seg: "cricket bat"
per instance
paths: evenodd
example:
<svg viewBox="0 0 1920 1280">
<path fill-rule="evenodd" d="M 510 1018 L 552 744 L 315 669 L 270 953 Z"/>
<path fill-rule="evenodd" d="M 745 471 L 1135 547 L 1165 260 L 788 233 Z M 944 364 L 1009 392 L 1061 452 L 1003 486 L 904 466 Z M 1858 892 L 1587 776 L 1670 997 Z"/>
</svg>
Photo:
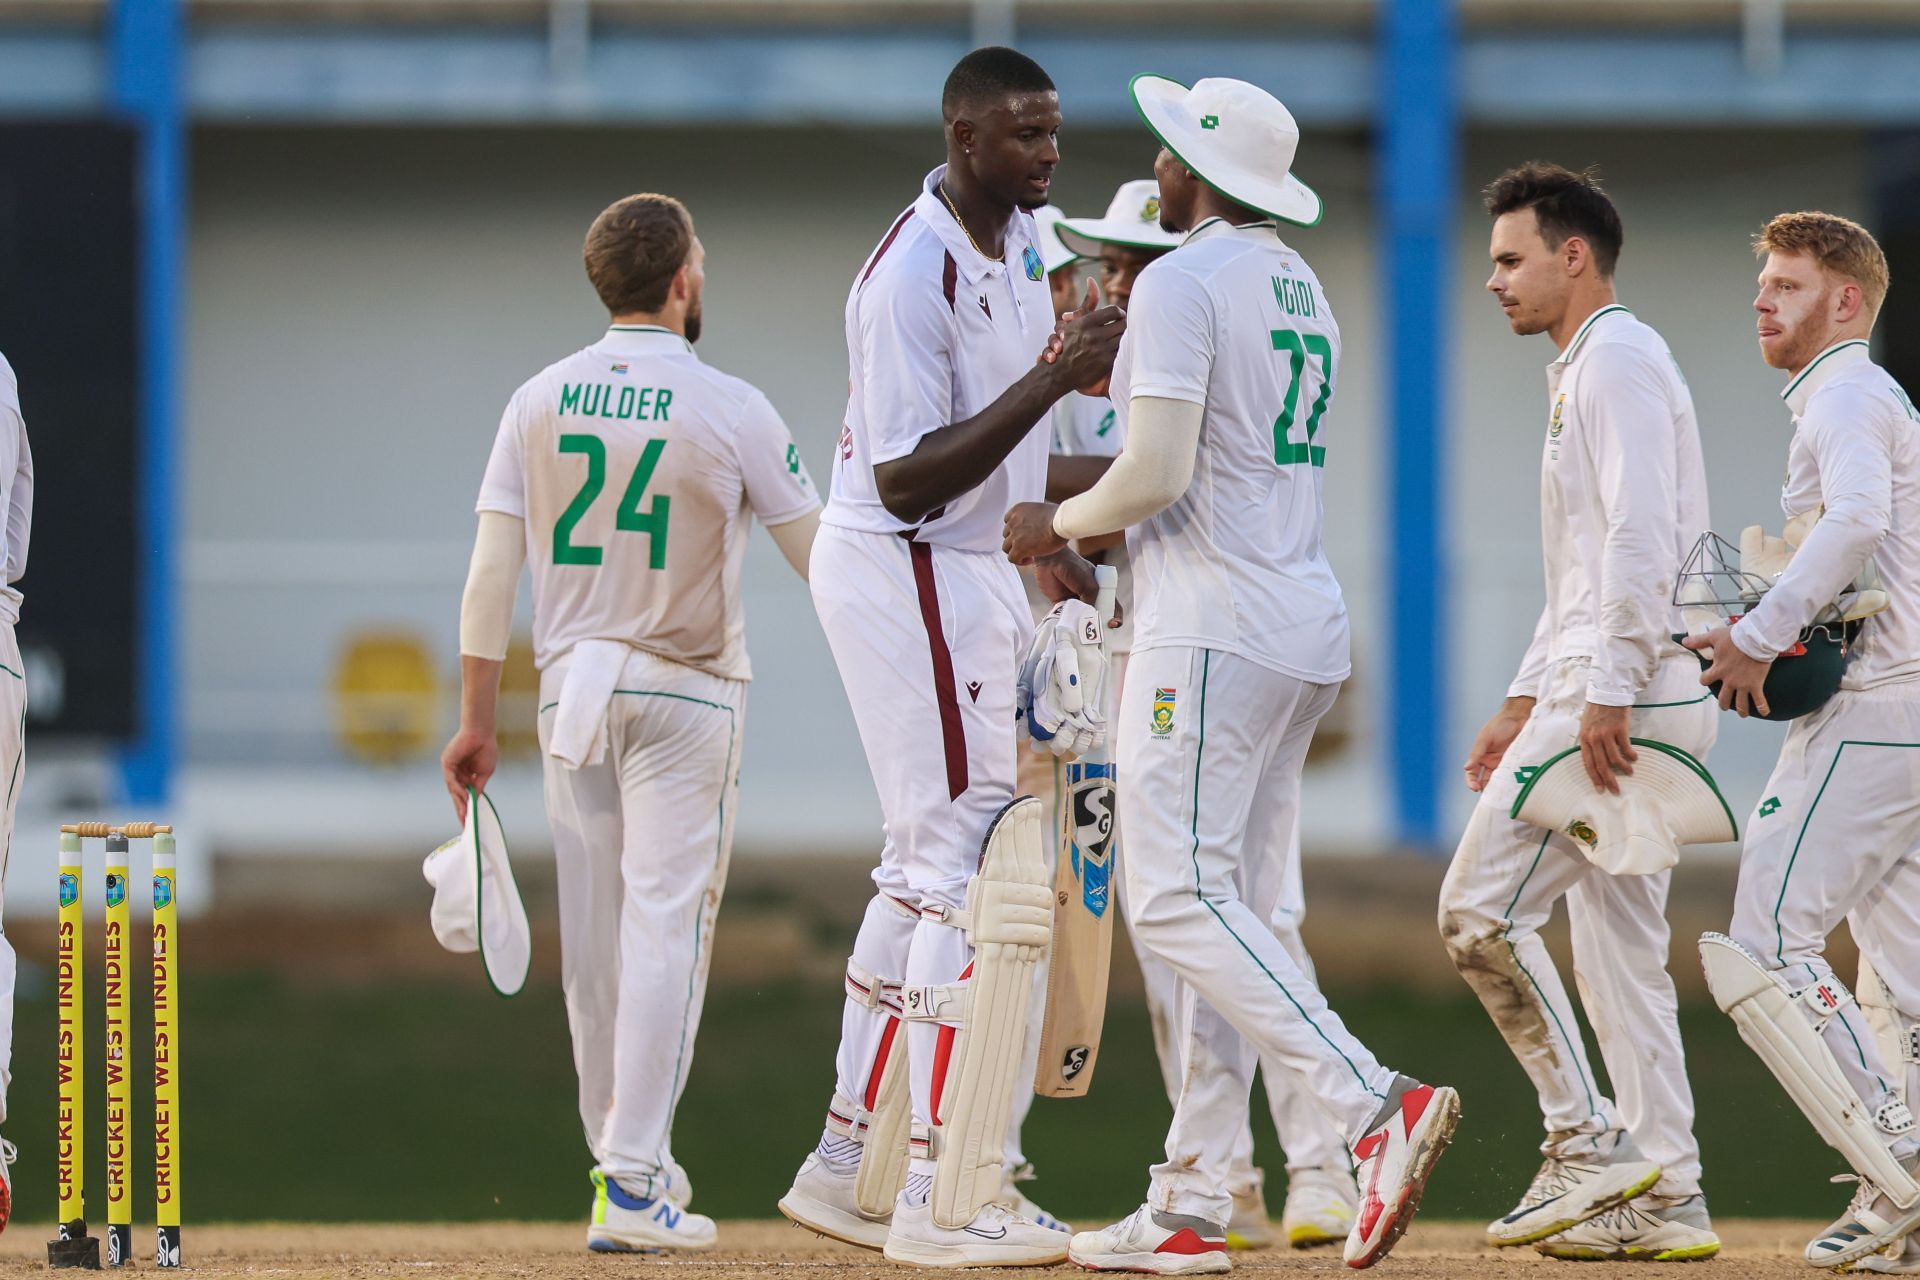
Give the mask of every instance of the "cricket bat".
<svg viewBox="0 0 1920 1280">
<path fill-rule="evenodd" d="M 1034 1085 L 1035 1093 L 1046 1098 L 1083 1096 L 1090 1088 L 1104 1021 L 1113 931 L 1112 886 L 1116 792 L 1109 745 L 1104 742 L 1099 749 L 1065 765 L 1059 851 L 1055 873 L 1054 913 L 1045 1010 Z M 1095 610 L 1104 654 L 1107 626 L 1114 613 L 1118 571 L 1113 566 L 1098 566 Z"/>
</svg>

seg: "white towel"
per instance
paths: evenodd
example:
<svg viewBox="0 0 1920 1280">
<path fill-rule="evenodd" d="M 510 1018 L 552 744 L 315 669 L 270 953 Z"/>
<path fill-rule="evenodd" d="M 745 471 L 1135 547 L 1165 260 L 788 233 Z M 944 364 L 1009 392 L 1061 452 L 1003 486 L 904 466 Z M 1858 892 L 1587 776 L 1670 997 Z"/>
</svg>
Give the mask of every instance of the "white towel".
<svg viewBox="0 0 1920 1280">
<path fill-rule="evenodd" d="M 634 650 L 620 641 L 590 640 L 577 643 L 570 652 L 568 669 L 563 680 L 549 744 L 549 754 L 571 769 L 602 762 L 608 746 L 607 713 L 622 669 Z"/>
</svg>

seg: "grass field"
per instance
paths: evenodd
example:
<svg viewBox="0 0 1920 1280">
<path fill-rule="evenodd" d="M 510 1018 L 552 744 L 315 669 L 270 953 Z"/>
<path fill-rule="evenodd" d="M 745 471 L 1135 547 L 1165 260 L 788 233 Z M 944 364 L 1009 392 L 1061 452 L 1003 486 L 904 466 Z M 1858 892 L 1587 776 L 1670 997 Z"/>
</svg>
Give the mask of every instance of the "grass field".
<svg viewBox="0 0 1920 1280">
<path fill-rule="evenodd" d="M 184 1204 L 187 1221 L 359 1222 L 584 1219 L 590 1195 L 559 988 L 549 978 L 505 1002 L 478 981 L 411 977 L 334 979 L 264 968 L 189 971 L 184 996 Z M 765 1218 L 820 1129 L 841 1002 L 834 989 L 791 984 L 718 987 L 712 994 L 676 1131 L 677 1154 L 693 1175 L 699 1209 L 719 1218 Z M 1540 1132 L 1530 1087 L 1467 992 L 1445 997 L 1334 988 L 1334 1004 L 1388 1063 L 1461 1088 L 1465 1120 L 1425 1200 L 1425 1216 L 1481 1221 L 1508 1206 L 1532 1174 Z M 1846 1199 L 1826 1178 L 1839 1168 L 1717 1010 L 1692 1004 L 1682 1010 L 1713 1210 L 1722 1217 L 1828 1218 Z M 1131 998 L 1116 998 L 1091 1096 L 1035 1104 L 1028 1145 L 1043 1177 L 1031 1189 L 1038 1201 L 1070 1220 L 1105 1219 L 1138 1204 L 1167 1120 L 1144 1013 Z M 52 1000 L 44 969 L 23 969 L 8 1136 L 19 1144 L 15 1221 L 52 1222 Z M 100 1108 L 96 1078 L 89 1144 L 89 1206 L 100 1216 Z M 1259 1158 L 1276 1176 L 1282 1162 L 1257 1094 Z M 150 1174 L 136 1182 L 137 1221 L 148 1222 Z M 134 1169 L 150 1169 L 142 1129 Z"/>
</svg>

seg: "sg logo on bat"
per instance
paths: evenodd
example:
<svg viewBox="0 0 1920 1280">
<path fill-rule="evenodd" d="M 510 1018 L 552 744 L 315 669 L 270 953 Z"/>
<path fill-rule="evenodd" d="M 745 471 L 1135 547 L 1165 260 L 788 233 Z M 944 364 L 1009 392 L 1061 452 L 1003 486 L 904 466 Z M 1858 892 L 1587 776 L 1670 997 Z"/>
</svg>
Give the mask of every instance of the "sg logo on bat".
<svg viewBox="0 0 1920 1280">
<path fill-rule="evenodd" d="M 1108 763 L 1082 763 L 1068 766 L 1069 797 L 1073 824 L 1070 848 L 1073 871 L 1081 885 L 1083 901 L 1088 911 L 1097 918 L 1104 915 L 1110 899 L 1111 864 L 1115 795 L 1113 766 Z"/>
</svg>

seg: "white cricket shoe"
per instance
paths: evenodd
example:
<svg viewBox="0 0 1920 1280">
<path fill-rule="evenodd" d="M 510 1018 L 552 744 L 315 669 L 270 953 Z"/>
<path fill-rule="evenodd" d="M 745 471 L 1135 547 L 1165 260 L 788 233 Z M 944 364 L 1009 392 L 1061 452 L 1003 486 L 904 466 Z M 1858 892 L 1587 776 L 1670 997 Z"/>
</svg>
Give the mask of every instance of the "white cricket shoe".
<svg viewBox="0 0 1920 1280">
<path fill-rule="evenodd" d="M 692 1196 L 690 1180 L 685 1170 L 669 1157 L 665 1166 L 657 1173 L 648 1177 L 628 1179 L 628 1187 L 642 1198 L 662 1198 L 681 1208 L 690 1207 Z M 597 1164 L 590 1173 L 590 1177 L 605 1175 Z"/>
<path fill-rule="evenodd" d="M 1368 1267 L 1384 1257 L 1410 1224 L 1433 1167 L 1451 1139 L 1460 1117 L 1459 1099 L 1454 1089 L 1421 1084 L 1404 1075 L 1397 1075 L 1382 1109 L 1354 1149 L 1360 1197 L 1356 1218 L 1344 1249 L 1345 1264 L 1356 1269 Z"/>
<path fill-rule="evenodd" d="M 987 1203 L 967 1226 L 955 1229 L 941 1227 L 933 1221 L 929 1200 L 915 1204 L 904 1190 L 897 1199 L 883 1253 L 889 1260 L 915 1266 L 949 1269 L 985 1267 L 1049 1266 L 1067 1260 L 1068 1238 L 1064 1233 L 1045 1228 L 996 1204 Z"/>
<path fill-rule="evenodd" d="M 1666 1262 L 1703 1260 L 1717 1255 L 1722 1244 L 1713 1230 L 1703 1195 L 1679 1198 L 1646 1195 L 1605 1212 L 1533 1247 L 1544 1256 L 1569 1260 L 1644 1261 Z"/>
<path fill-rule="evenodd" d="M 712 1248 L 718 1233 L 713 1219 L 691 1212 L 662 1195 L 649 1198 L 637 1197 L 596 1167 L 590 1174 L 596 1191 L 586 1244 L 594 1252 L 655 1252 L 665 1250 L 704 1250 Z"/>
<path fill-rule="evenodd" d="M 1314 1167 L 1288 1171 L 1287 1194 L 1282 1216 L 1282 1230 L 1290 1247 L 1300 1249 L 1339 1242 L 1346 1238 L 1354 1225 L 1358 1203 L 1358 1189 L 1352 1174 L 1344 1169 Z"/>
<path fill-rule="evenodd" d="M 1231 1269 L 1225 1228 L 1197 1217 L 1160 1212 L 1144 1206 L 1111 1227 L 1074 1234 L 1067 1254 L 1070 1261 L 1086 1270 L 1136 1272 L 1163 1275 L 1184 1275 L 1227 1272 Z"/>
<path fill-rule="evenodd" d="M 1615 1131 L 1608 1146 L 1605 1134 L 1597 1141 L 1606 1148 L 1605 1153 L 1546 1159 L 1515 1210 L 1488 1225 L 1487 1242 L 1496 1248 L 1535 1243 L 1559 1234 L 1649 1191 L 1662 1175 L 1660 1166 L 1644 1157 L 1627 1132 Z"/>
<path fill-rule="evenodd" d="M 1920 1275 L 1920 1236 L 1910 1234 L 1902 1240 L 1839 1270 L 1851 1273 L 1870 1273 L 1894 1275 Z"/>
<path fill-rule="evenodd" d="M 1247 1251 L 1264 1249 L 1273 1246 L 1275 1238 L 1264 1195 L 1264 1172 L 1258 1168 L 1249 1168 L 1244 1179 L 1231 1189 L 1231 1215 L 1226 1227 L 1226 1243 L 1230 1250 Z"/>
<path fill-rule="evenodd" d="M 1070 1235 L 1074 1233 L 1071 1226 L 1045 1210 L 1019 1190 L 1018 1183 L 1036 1178 L 1031 1162 L 1007 1171 L 1004 1176 L 1001 1193 L 994 1202 L 1014 1213 L 1050 1230 Z"/>
<path fill-rule="evenodd" d="M 1805 1258 L 1810 1265 L 1826 1268 L 1852 1266 L 1894 1244 L 1920 1227 L 1920 1202 L 1907 1209 L 1901 1209 L 1873 1183 L 1863 1178 L 1846 1213 L 1806 1245 Z M 1920 1154 L 1901 1161 L 1909 1171 L 1920 1173 Z"/>
<path fill-rule="evenodd" d="M 786 1195 L 778 1203 L 778 1210 L 794 1223 L 819 1235 L 878 1252 L 886 1247 L 889 1231 L 890 1215 L 875 1217 L 862 1212 L 856 1202 L 854 1190 L 858 1165 L 832 1163 L 815 1151 L 807 1155 Z"/>
</svg>

